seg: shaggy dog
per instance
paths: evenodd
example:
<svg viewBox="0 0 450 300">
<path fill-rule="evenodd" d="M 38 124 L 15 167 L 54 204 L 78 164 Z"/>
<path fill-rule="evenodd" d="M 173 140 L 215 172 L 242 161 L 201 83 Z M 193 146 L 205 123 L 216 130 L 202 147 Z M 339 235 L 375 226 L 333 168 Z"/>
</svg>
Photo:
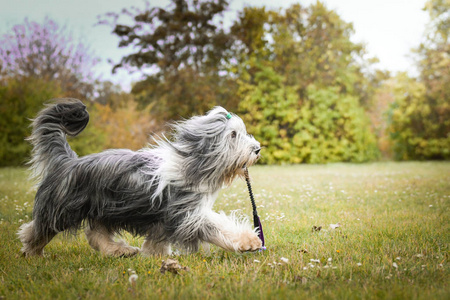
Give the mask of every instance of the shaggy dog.
<svg viewBox="0 0 450 300">
<path fill-rule="evenodd" d="M 79 158 L 71 149 L 66 140 L 66 135 L 75 136 L 85 128 L 89 120 L 89 115 L 84 104 L 77 99 L 62 99 L 42 110 L 33 122 L 33 131 L 29 139 L 33 146 L 31 168 L 38 183 L 33 212 L 33 220 L 21 226 L 18 234 L 23 246 L 21 250 L 25 256 L 42 255 L 43 249 L 58 232 L 75 231 L 86 224 L 85 233 L 90 246 L 106 255 L 121 256 L 132 256 L 139 252 L 145 255 L 167 255 L 171 253 L 171 245 L 175 245 L 189 252 L 197 251 L 201 242 L 211 243 L 230 251 L 241 252 L 259 250 L 262 242 L 247 220 L 213 212 L 212 207 L 222 186 L 231 183 L 236 176 L 242 176 L 244 168 L 254 165 L 260 155 L 260 144 L 251 136 L 247 134 L 244 123 L 238 116 L 230 114 L 223 107 L 216 107 L 206 114 L 172 124 L 173 136 L 171 140 L 163 138 L 158 141 L 156 146 L 135 152 L 130 150 L 109 150 Z M 127 245 L 124 241 L 114 239 L 114 235 L 123 230 L 146 238 L 141 249 Z"/>
</svg>

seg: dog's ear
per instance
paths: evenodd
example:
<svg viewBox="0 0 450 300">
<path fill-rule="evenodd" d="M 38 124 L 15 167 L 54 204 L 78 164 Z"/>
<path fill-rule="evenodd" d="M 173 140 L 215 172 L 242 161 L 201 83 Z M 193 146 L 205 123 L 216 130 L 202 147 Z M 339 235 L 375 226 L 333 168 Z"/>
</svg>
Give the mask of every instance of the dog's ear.
<svg viewBox="0 0 450 300">
<path fill-rule="evenodd" d="M 222 107 L 216 107 L 205 115 L 201 116 L 196 116 L 186 120 L 176 123 L 173 127 L 175 134 L 175 142 L 191 144 L 189 145 L 195 149 L 191 150 L 200 150 L 206 146 L 201 143 L 207 139 L 216 138 L 222 134 L 225 131 L 227 122 L 227 117 L 228 112 Z"/>
<path fill-rule="evenodd" d="M 226 156 L 230 155 L 229 145 L 224 136 L 227 126 L 227 111 L 220 107 L 216 107 L 205 115 L 192 118 L 175 124 L 174 128 L 175 132 L 174 136 L 175 140 L 172 144 L 176 151 L 182 158 L 182 170 L 188 183 L 193 186 L 202 184 L 209 180 L 214 178 L 213 183 L 216 183 L 227 169 L 229 161 Z"/>
</svg>

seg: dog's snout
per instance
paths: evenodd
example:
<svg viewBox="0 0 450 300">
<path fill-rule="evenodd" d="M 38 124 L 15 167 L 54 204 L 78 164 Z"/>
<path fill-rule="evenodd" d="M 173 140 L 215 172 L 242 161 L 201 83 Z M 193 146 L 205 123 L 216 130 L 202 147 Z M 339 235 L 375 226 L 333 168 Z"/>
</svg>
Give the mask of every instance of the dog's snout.
<svg viewBox="0 0 450 300">
<path fill-rule="evenodd" d="M 257 147 L 257 149 L 256 147 L 254 151 L 257 156 L 260 152 L 261 148 L 259 147 Z"/>
</svg>

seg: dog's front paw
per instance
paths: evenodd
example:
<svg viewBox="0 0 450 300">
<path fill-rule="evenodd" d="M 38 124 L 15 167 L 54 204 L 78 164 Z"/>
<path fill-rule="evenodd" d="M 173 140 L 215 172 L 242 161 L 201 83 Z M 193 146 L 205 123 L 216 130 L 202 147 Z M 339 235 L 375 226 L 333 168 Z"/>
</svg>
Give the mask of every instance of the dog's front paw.
<svg viewBox="0 0 450 300">
<path fill-rule="evenodd" d="M 130 257 L 135 255 L 139 253 L 140 249 L 139 248 L 126 245 L 114 244 L 116 245 L 112 245 L 106 249 L 105 254 L 110 256 L 121 257 Z"/>
<path fill-rule="evenodd" d="M 138 247 L 128 246 L 123 249 L 123 254 L 121 256 L 125 257 L 129 257 L 137 255 L 140 251 L 140 248 Z"/>
<path fill-rule="evenodd" d="M 262 242 L 256 233 L 250 230 L 240 233 L 238 240 L 236 241 L 237 249 L 238 252 L 256 251 L 262 247 Z"/>
</svg>

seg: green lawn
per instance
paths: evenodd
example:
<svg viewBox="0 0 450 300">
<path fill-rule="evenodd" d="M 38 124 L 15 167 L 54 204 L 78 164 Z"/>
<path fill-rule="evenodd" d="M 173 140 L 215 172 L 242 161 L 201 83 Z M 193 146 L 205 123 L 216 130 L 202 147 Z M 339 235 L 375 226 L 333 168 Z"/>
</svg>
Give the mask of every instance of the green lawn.
<svg viewBox="0 0 450 300">
<path fill-rule="evenodd" d="M 17 227 L 30 219 L 35 191 L 27 179 L 26 169 L 10 168 L 0 169 L 0 230 L 3 241 L 0 250 L 0 299 L 74 299 L 79 298 L 102 299 L 149 298 L 179 299 L 450 299 L 449 278 L 450 162 L 412 162 L 407 163 L 342 164 L 283 166 L 257 166 L 250 169 L 254 191 L 266 238 L 267 252 L 239 255 L 226 252 L 212 246 L 209 257 L 205 251 L 190 255 L 176 257 L 181 265 L 189 267 L 190 271 L 177 275 L 159 272 L 163 257 L 146 257 L 118 258 L 104 257 L 90 248 L 81 232 L 78 236 L 58 236 L 46 248 L 44 257 L 22 258 L 19 252 L 21 246 L 16 236 Z M 251 216 L 251 207 L 245 184 L 242 180 L 236 180 L 230 188 L 224 189 L 215 206 L 216 210 L 239 210 Z M 135 246 L 142 244 L 142 238 L 132 238 L 126 234 L 126 239 Z M 129 284 L 129 278 L 133 270 L 138 276 L 136 284 Z M 312 231 L 313 226 L 323 226 L 321 231 Z M 342 225 L 336 229 L 329 228 L 331 223 Z M 285 264 L 281 258 L 289 259 Z"/>
</svg>

